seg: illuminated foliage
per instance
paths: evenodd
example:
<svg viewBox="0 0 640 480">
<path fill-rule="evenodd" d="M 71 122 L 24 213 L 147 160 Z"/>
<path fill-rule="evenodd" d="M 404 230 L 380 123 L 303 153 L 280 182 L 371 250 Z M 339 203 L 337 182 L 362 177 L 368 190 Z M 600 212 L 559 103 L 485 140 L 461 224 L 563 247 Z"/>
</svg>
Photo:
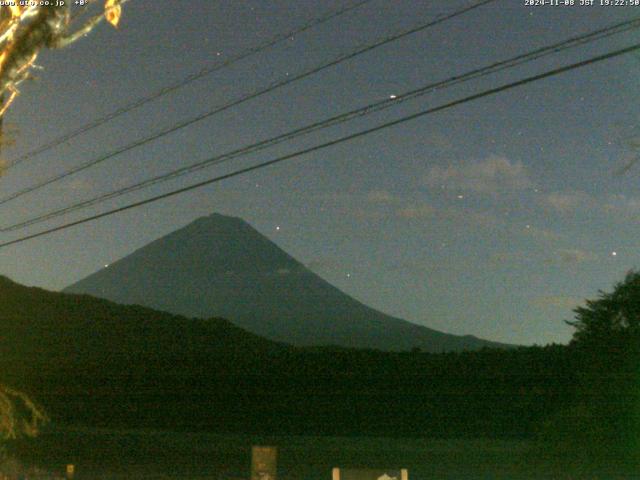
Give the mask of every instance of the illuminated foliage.
<svg viewBox="0 0 640 480">
<path fill-rule="evenodd" d="M 48 420 L 43 411 L 37 406 L 23 393 L 4 386 L 0 385 L 0 438 L 5 440 L 8 439 L 13 439 L 25 436 L 31 437 L 37 435 L 40 426 Z"/>
<path fill-rule="evenodd" d="M 71 15 L 70 0 L 55 6 L 41 6 L 37 4 L 25 6 L 0 6 L 0 95 L 3 101 L 0 111 L 0 117 L 4 114 L 18 94 L 17 86 L 30 77 L 35 62 L 41 50 L 45 48 L 64 48 L 91 32 L 100 21 L 105 19 L 115 27 L 119 22 L 121 14 L 121 4 L 127 0 L 105 0 L 104 12 L 94 16 L 77 27 L 75 15 Z"/>
</svg>

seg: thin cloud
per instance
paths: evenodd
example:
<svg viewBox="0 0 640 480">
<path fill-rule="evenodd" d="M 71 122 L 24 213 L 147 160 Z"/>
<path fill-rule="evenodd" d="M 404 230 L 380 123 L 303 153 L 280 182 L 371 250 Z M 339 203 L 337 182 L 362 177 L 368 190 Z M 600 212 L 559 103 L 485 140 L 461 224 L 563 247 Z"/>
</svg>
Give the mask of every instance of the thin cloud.
<svg viewBox="0 0 640 480">
<path fill-rule="evenodd" d="M 401 201 L 398 197 L 386 190 L 374 190 L 366 193 L 366 201 L 373 204 L 380 204 L 385 205 L 396 204 Z"/>
<path fill-rule="evenodd" d="M 431 168 L 425 178 L 426 186 L 461 191 L 469 191 L 486 194 L 493 194 L 503 191 L 518 191 L 533 188 L 533 183 L 529 177 L 525 167 L 521 162 L 512 162 L 505 157 L 497 156 L 491 156 L 483 160 L 460 165 L 450 165 L 446 167 L 436 166 Z"/>
<path fill-rule="evenodd" d="M 315 259 L 307 263 L 306 266 L 309 270 L 316 271 L 323 271 L 336 270 L 344 268 L 344 263 L 335 258 L 324 257 Z"/>
<path fill-rule="evenodd" d="M 592 200 L 590 196 L 583 192 L 570 192 L 566 193 L 558 192 L 552 192 L 542 196 L 540 201 L 543 207 L 562 214 L 572 213 L 580 207 L 592 205 Z"/>
<path fill-rule="evenodd" d="M 521 251 L 514 251 L 512 252 L 499 252 L 492 254 L 489 258 L 490 263 L 496 266 L 502 266 L 516 262 L 529 261 L 531 256 Z"/>
<path fill-rule="evenodd" d="M 557 259 L 564 263 L 572 264 L 576 264 L 583 263 L 589 261 L 595 260 L 597 258 L 596 255 L 591 252 L 579 249 L 560 249 L 556 251 L 556 259 Z"/>
<path fill-rule="evenodd" d="M 635 215 L 640 214 L 640 198 L 627 196 L 623 194 L 612 194 L 607 198 L 603 208 L 606 213 L 617 215 Z"/>
<path fill-rule="evenodd" d="M 547 308 L 552 307 L 554 308 L 571 309 L 575 308 L 584 302 L 584 299 L 574 296 L 551 295 L 547 296 L 541 296 L 534 299 L 532 301 L 533 304 L 539 307 Z"/>
<path fill-rule="evenodd" d="M 427 145 L 438 150 L 442 152 L 447 152 L 453 150 L 454 145 L 452 141 L 448 137 L 441 133 L 433 132 L 425 139 Z"/>
<path fill-rule="evenodd" d="M 520 233 L 533 238 L 537 240 L 548 242 L 555 242 L 564 239 L 565 235 L 559 233 L 546 228 L 541 227 L 537 227 L 533 225 L 525 225 L 524 227 L 520 227 Z"/>
<path fill-rule="evenodd" d="M 404 219 L 417 219 L 428 218 L 433 217 L 436 212 L 435 208 L 427 204 L 419 204 L 417 205 L 410 205 L 403 208 L 397 210 L 396 213 L 397 216 Z"/>
<path fill-rule="evenodd" d="M 57 185 L 56 184 L 56 189 L 61 192 L 72 193 L 78 193 L 91 192 L 95 190 L 95 185 L 91 180 L 82 178 L 75 178 Z"/>
</svg>

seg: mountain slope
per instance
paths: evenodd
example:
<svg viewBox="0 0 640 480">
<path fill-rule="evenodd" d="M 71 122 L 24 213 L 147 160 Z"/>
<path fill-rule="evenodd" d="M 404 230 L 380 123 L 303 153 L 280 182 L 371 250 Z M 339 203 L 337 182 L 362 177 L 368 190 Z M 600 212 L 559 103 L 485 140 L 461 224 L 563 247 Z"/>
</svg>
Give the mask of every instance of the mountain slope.
<svg viewBox="0 0 640 480">
<path fill-rule="evenodd" d="M 450 335 L 389 316 L 364 305 L 331 285 L 309 270 L 241 219 L 214 214 L 197 220 L 183 228 L 153 242 L 105 268 L 68 287 L 64 292 L 89 294 L 124 304 L 138 304 L 177 314 L 203 318 L 218 316 L 230 319 L 236 325 L 270 339 L 300 345 L 331 345 L 388 350 L 405 350 L 418 347 L 426 351 L 440 351 L 470 349 L 500 345 L 469 336 Z"/>
<path fill-rule="evenodd" d="M 68 295 L 20 285 L 0 275 L 0 355 L 3 365 L 3 374 L 31 375 L 35 372 L 46 376 L 52 374 L 58 376 L 67 371 L 74 375 L 92 375 L 98 373 L 110 376 L 127 375 L 144 375 L 149 368 L 169 374 L 173 371 L 182 371 L 184 365 L 196 366 L 205 362 L 211 363 L 223 359 L 242 363 L 248 350 L 258 358 L 289 350 L 290 347 L 272 342 L 245 331 L 223 319 L 191 319 L 139 306 L 124 306 L 85 295 Z"/>
</svg>

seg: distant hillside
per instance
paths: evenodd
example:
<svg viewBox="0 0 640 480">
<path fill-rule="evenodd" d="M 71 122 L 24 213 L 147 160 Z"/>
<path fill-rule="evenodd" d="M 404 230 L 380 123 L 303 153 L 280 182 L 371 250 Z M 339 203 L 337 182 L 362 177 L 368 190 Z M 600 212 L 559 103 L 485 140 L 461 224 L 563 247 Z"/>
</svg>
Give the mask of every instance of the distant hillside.
<svg viewBox="0 0 640 480">
<path fill-rule="evenodd" d="M 123 306 L 90 296 L 56 293 L 17 284 L 0 276 L 0 382 L 25 390 L 41 403 L 54 420 L 93 426 L 132 428 L 137 427 L 257 433 L 408 436 L 500 436 L 527 435 L 567 392 L 574 381 L 575 364 L 566 347 L 496 350 L 443 354 L 358 350 L 336 347 L 296 348 L 263 339 L 220 319 L 190 319 L 138 306 Z"/>
<path fill-rule="evenodd" d="M 29 375 L 59 374 L 68 370 L 74 374 L 143 375 L 150 369 L 169 374 L 187 364 L 191 367 L 211 364 L 212 359 L 220 358 L 235 362 L 235 368 L 240 368 L 249 351 L 256 358 L 291 348 L 259 337 L 243 330 L 223 319 L 189 319 L 139 306 L 123 306 L 86 295 L 68 295 L 20 285 L 0 275 L 0 355 L 5 373 L 20 372 Z"/>
<path fill-rule="evenodd" d="M 64 292 L 89 294 L 123 304 L 136 304 L 191 317 L 225 317 L 240 327 L 264 337 L 297 345 L 329 345 L 397 351 L 408 350 L 417 347 L 430 352 L 471 350 L 489 346 L 506 346 L 469 336 L 458 336 L 447 334 L 392 317 L 364 305 L 323 280 L 241 219 L 215 214 L 197 220 L 183 228 L 157 240 L 67 288 Z"/>
</svg>

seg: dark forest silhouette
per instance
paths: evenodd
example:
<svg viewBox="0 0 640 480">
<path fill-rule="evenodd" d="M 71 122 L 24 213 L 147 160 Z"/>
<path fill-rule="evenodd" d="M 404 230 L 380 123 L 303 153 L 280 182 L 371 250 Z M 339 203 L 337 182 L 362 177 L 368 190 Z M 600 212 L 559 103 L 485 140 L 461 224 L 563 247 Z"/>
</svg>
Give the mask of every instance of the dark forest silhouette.
<svg viewBox="0 0 640 480">
<path fill-rule="evenodd" d="M 61 294 L 20 286 L 5 278 L 0 279 L 0 314 L 4 335 L 1 351 L 6 367 L 1 380 L 18 386 L 43 404 L 55 422 L 102 427 L 146 427 L 177 430 L 270 434 L 371 435 L 398 437 L 540 439 L 546 444 L 583 449 L 620 447 L 627 452 L 638 437 L 638 385 L 640 273 L 631 271 L 612 291 L 575 309 L 575 335 L 570 344 L 446 353 L 388 352 L 331 347 L 297 348 L 262 339 L 220 319 L 188 319 L 137 306 L 123 306 L 84 295 Z"/>
</svg>

